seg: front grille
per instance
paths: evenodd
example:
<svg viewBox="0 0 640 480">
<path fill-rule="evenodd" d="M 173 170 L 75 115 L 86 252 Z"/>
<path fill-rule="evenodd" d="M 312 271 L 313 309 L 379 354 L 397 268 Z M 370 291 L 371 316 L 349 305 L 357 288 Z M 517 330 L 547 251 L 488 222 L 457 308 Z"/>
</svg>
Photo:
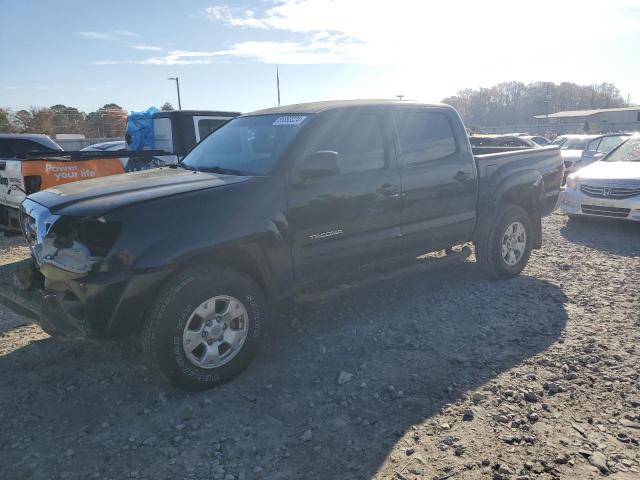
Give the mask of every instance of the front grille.
<svg viewBox="0 0 640 480">
<path fill-rule="evenodd" d="M 582 193 L 591 197 L 617 199 L 626 199 L 640 194 L 640 186 L 619 186 L 597 185 L 582 184 L 580 187 Z"/>
<path fill-rule="evenodd" d="M 626 218 L 629 214 L 631 209 L 627 208 L 610 207 L 604 206 L 588 205 L 582 204 L 581 207 L 583 213 L 591 215 L 608 216 L 606 217 Z"/>
</svg>

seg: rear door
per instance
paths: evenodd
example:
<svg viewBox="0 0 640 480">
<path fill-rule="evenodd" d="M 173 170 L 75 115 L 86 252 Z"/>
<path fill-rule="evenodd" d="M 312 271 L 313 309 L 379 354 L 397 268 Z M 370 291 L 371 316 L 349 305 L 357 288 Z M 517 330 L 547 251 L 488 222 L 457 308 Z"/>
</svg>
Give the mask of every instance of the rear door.
<svg viewBox="0 0 640 480">
<path fill-rule="evenodd" d="M 406 106 L 394 108 L 393 117 L 397 133 L 397 148 L 403 195 L 402 230 L 404 245 L 409 251 L 420 252 L 441 248 L 468 240 L 475 228 L 477 193 L 477 184 L 475 162 L 466 141 L 466 133 L 459 118 L 449 109 Z"/>
<path fill-rule="evenodd" d="M 329 112 L 317 120 L 299 155 L 298 163 L 306 155 L 320 151 L 336 151 L 341 159 L 340 174 L 328 177 L 314 178 L 301 182 L 296 177 L 297 165 L 293 169 L 293 177 L 288 187 L 288 206 L 286 217 L 291 230 L 293 260 L 298 286 L 341 276 L 400 249 L 399 225 L 401 204 L 399 175 L 390 144 L 390 127 L 379 109 L 356 109 L 338 113 Z"/>
</svg>

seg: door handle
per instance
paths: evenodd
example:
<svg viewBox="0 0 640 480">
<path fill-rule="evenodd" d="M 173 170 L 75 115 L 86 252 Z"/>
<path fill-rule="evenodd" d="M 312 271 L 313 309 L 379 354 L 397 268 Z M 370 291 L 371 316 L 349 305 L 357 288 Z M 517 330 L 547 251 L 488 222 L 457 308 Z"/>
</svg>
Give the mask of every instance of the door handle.
<svg viewBox="0 0 640 480">
<path fill-rule="evenodd" d="M 469 177 L 470 175 L 467 173 L 463 171 L 458 171 L 454 176 L 453 178 L 455 181 L 462 182 L 466 181 Z"/>
</svg>

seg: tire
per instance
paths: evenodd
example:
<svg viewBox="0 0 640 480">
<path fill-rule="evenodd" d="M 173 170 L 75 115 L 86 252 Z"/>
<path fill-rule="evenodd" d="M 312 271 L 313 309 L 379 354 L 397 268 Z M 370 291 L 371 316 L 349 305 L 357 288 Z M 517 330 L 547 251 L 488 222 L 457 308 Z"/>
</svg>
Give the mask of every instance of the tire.
<svg viewBox="0 0 640 480">
<path fill-rule="evenodd" d="M 494 218 L 489 230 L 479 240 L 475 242 L 476 260 L 483 272 L 491 278 L 496 279 L 506 279 L 517 275 L 525 268 L 531 253 L 534 236 L 533 222 L 526 210 L 516 205 L 507 204 L 502 207 Z M 503 255 L 503 242 L 508 228 L 519 224 L 524 231 L 524 247 L 521 242 L 522 236 L 516 234 L 516 240 L 507 240 L 516 245 L 513 256 L 509 255 L 509 261 Z M 520 226 L 516 230 L 520 232 Z M 509 231 L 513 234 L 513 228 Z"/>
<path fill-rule="evenodd" d="M 250 277 L 240 272 L 215 267 L 206 269 L 200 268 L 189 269 L 175 276 L 161 291 L 148 313 L 142 333 L 143 349 L 147 355 L 152 367 L 174 385 L 189 390 L 203 390 L 217 386 L 235 377 L 247 367 L 259 349 L 268 315 L 268 308 L 262 291 Z M 228 300 L 228 309 L 224 306 Z"/>
</svg>

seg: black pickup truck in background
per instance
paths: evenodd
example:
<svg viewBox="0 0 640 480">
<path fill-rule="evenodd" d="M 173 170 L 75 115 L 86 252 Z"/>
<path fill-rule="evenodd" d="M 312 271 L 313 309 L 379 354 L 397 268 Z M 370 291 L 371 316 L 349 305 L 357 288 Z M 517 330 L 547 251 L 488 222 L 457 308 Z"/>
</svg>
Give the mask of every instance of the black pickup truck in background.
<svg viewBox="0 0 640 480">
<path fill-rule="evenodd" d="M 291 297 L 330 289 L 361 273 L 370 277 L 378 265 L 407 265 L 407 259 L 473 241 L 478 265 L 492 278 L 507 278 L 523 271 L 532 249 L 541 247 L 541 219 L 555 208 L 563 175 L 563 162 L 556 147 L 517 150 L 490 148 L 491 153 L 475 156 L 459 115 L 451 107 L 394 101 L 335 101 L 280 107 L 239 116 L 206 138 L 176 166 L 68 184 L 30 195 L 22 205 L 23 231 L 33 253 L 32 288 L 42 288 L 42 314 L 39 320 L 48 333 L 103 338 L 142 332 L 144 347 L 154 365 L 173 383 L 189 389 L 208 388 L 230 379 L 248 365 L 257 350 L 273 305 Z"/>
</svg>

